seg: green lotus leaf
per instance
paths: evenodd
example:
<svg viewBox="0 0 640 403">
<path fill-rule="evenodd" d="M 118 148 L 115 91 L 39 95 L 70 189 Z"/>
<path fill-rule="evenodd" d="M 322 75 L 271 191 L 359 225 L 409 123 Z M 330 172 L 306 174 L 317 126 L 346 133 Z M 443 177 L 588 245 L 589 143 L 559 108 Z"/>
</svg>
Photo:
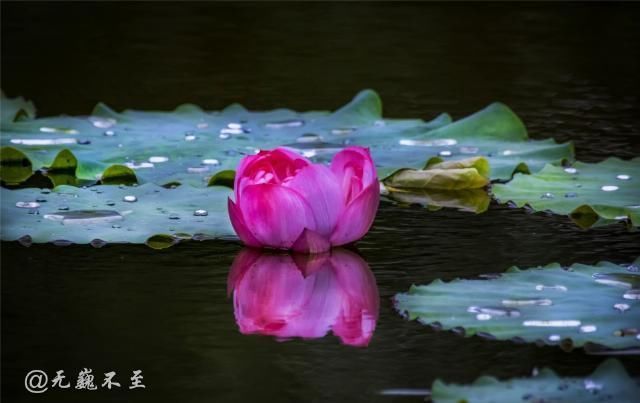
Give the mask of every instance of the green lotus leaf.
<svg viewBox="0 0 640 403">
<path fill-rule="evenodd" d="M 27 237 L 32 242 L 38 243 L 62 241 L 81 244 L 85 244 L 97 239 L 107 243 L 154 243 L 148 239 L 156 234 L 189 234 L 197 239 L 234 238 L 234 232 L 228 218 L 226 204 L 231 191 L 223 187 L 196 188 L 185 186 L 169 189 L 150 183 L 137 186 L 94 186 L 87 188 L 60 185 L 51 191 L 31 188 L 15 190 L 2 189 L 2 240 L 12 241 Z"/>
<path fill-rule="evenodd" d="M 178 238 L 174 236 L 166 234 L 157 234 L 148 238 L 145 243 L 153 249 L 159 250 L 169 248 L 179 242 Z"/>
<path fill-rule="evenodd" d="M 32 164 L 28 157 L 21 151 L 9 146 L 0 148 L 0 180 L 7 184 L 18 184 L 28 179 L 32 173 Z"/>
<path fill-rule="evenodd" d="M 640 391 L 640 386 L 626 371 L 620 362 L 613 359 L 605 360 L 591 375 L 584 378 L 568 378 L 560 377 L 551 370 L 546 368 L 528 378 L 515 378 L 502 381 L 485 375 L 469 385 L 446 384 L 438 379 L 434 382 L 431 392 L 431 400 L 435 403 L 458 403 L 462 402 L 485 403 L 507 403 L 528 401 L 533 402 L 564 402 L 568 403 L 577 402 L 586 403 L 608 401 L 626 403 L 637 402 Z"/>
<path fill-rule="evenodd" d="M 100 180 L 102 184 L 109 185 L 114 185 L 119 184 L 128 185 L 132 184 L 137 183 L 137 178 L 135 172 L 131 169 L 125 166 L 116 164 L 109 167 L 105 170 L 101 176 Z"/>
<path fill-rule="evenodd" d="M 406 189 L 414 190 L 419 189 L 444 190 L 478 189 L 489 185 L 489 164 L 485 157 L 476 157 L 460 160 L 444 161 L 436 156 L 428 161 L 424 168 L 420 170 L 412 169 L 400 169 L 382 180 L 383 184 L 389 189 L 393 190 Z"/>
<path fill-rule="evenodd" d="M 223 170 L 225 171 L 220 171 L 213 176 L 211 178 L 208 183 L 208 186 L 224 186 L 232 189 L 234 188 L 235 174 L 235 170 Z"/>
<path fill-rule="evenodd" d="M 421 168 L 429 158 L 436 156 L 446 160 L 483 156 L 490 162 L 492 180 L 508 180 L 517 168 L 525 165 L 533 172 L 546 164 L 574 158 L 571 144 L 557 144 L 553 140 L 529 141 L 525 129 L 519 118 L 506 106 L 496 103 L 472 115 L 454 122 L 448 114 L 442 114 L 429 121 L 418 119 L 386 119 L 382 117 L 382 101 L 373 90 L 365 90 L 356 95 L 351 102 L 333 112 L 321 111 L 299 112 L 283 109 L 260 112 L 250 111 L 240 105 L 234 104 L 220 111 L 205 111 L 194 105 L 186 104 L 168 112 L 126 110 L 119 113 L 99 103 L 88 117 L 63 116 L 3 122 L 1 144 L 13 146 L 23 152 L 31 161 L 34 169 L 51 165 L 60 150 L 67 149 L 78 159 L 77 179 L 94 181 L 105 169 L 114 164 L 126 166 L 134 170 L 140 183 L 151 182 L 160 185 L 171 182 L 200 187 L 206 186 L 213 175 L 220 171 L 234 169 L 243 156 L 264 149 L 285 146 L 297 151 L 317 162 L 325 162 L 347 145 L 362 145 L 370 148 L 379 170 L 379 176 L 383 177 L 400 168 Z"/>
<path fill-rule="evenodd" d="M 483 189 L 464 189 L 462 190 L 394 190 L 383 192 L 383 196 L 388 199 L 401 205 L 419 205 L 432 210 L 444 207 L 449 208 L 453 208 L 461 211 L 472 212 L 478 214 L 486 211 L 490 204 L 491 199 L 487 192 Z"/>
<path fill-rule="evenodd" d="M 78 162 L 76 158 L 70 150 L 64 149 L 58 153 L 50 167 L 46 168 L 48 172 L 67 172 L 74 175 L 78 166 Z"/>
<path fill-rule="evenodd" d="M 568 268 L 564 268 L 557 264 L 523 270 L 513 267 L 497 278 L 489 280 L 454 280 L 447 283 L 437 280 L 426 286 L 412 286 L 409 293 L 395 295 L 395 306 L 398 311 L 425 324 L 437 323 L 441 328 L 463 330 L 467 336 L 478 334 L 502 340 L 513 339 L 557 345 L 567 348 L 584 346 L 594 348 L 601 346 L 612 349 L 640 348 L 639 326 L 640 322 L 640 274 L 629 269 L 637 269 L 638 259 L 635 265 L 625 267 L 606 262 L 593 265 L 575 264 Z"/>
<path fill-rule="evenodd" d="M 384 144 L 395 152 L 374 154 L 381 173 L 387 174 L 393 171 L 392 166 L 398 166 L 397 161 L 403 161 L 402 167 L 420 168 L 431 157 L 438 157 L 445 161 L 476 156 L 485 156 L 489 161 L 492 180 L 509 180 L 515 172 L 534 171 L 542 169 L 546 163 L 559 163 L 565 160 L 573 160 L 574 152 L 572 143 L 557 144 L 551 139 L 536 141 L 528 139 L 526 130 L 520 119 L 506 106 L 500 103 L 495 103 L 463 119 L 429 130 L 410 129 L 399 132 L 397 136 Z M 393 147 L 390 142 L 397 142 Z"/>
<path fill-rule="evenodd" d="M 527 205 L 538 211 L 546 210 L 558 214 L 568 214 L 575 223 L 584 228 L 596 225 L 602 225 L 617 221 L 629 221 L 634 227 L 640 225 L 640 157 L 627 161 L 614 158 L 597 163 L 585 163 L 577 162 L 570 167 L 548 165 L 541 171 L 532 175 L 516 175 L 512 181 L 506 184 L 496 184 L 491 188 L 496 199 L 503 203 L 510 201 L 519 207 Z"/>
<path fill-rule="evenodd" d="M 35 117 L 36 109 L 33 103 L 24 99 L 23 97 L 9 98 L 2 92 L 0 95 L 0 109 L 1 113 L 0 118 L 0 127 L 3 127 L 17 121 L 31 119 Z"/>
<path fill-rule="evenodd" d="M 475 157 L 458 160 L 445 161 L 439 157 L 432 157 L 427 163 L 423 169 L 425 170 L 432 169 L 453 169 L 474 168 L 482 176 L 488 178 L 490 177 L 490 166 L 488 160 L 484 157 Z"/>
<path fill-rule="evenodd" d="M 401 169 L 395 172 L 383 180 L 383 184 L 388 188 L 393 189 L 432 189 L 447 190 L 476 189 L 486 187 L 489 183 L 488 178 L 484 177 L 474 168 L 437 169 L 433 168 L 427 170 L 405 169 Z"/>
</svg>

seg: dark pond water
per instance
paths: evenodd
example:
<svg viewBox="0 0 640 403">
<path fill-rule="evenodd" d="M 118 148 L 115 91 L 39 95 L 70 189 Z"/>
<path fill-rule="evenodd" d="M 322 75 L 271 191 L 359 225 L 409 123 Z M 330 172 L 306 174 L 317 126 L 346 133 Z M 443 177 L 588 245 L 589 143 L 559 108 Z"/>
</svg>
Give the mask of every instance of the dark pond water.
<svg viewBox="0 0 640 403">
<path fill-rule="evenodd" d="M 215 110 L 237 100 L 254 110 L 286 106 L 298 109 L 331 109 L 344 103 L 362 88 L 376 88 L 384 99 L 386 117 L 431 117 L 444 110 L 459 118 L 499 99 L 509 105 L 523 118 L 534 138 L 574 139 L 579 160 L 597 161 L 611 155 L 628 158 L 640 154 L 640 38 L 638 5 L 326 4 L 9 4 L 2 2 L 2 88 L 8 94 L 34 98 L 41 115 L 87 114 L 98 100 L 119 108 L 168 109 L 187 100 Z M 502 377 L 529 375 L 534 367 L 550 366 L 563 375 L 587 375 L 605 358 L 574 351 L 461 337 L 402 320 L 393 310 L 390 297 L 413 284 L 500 271 L 508 267 L 607 260 L 627 264 L 640 254 L 640 235 L 617 226 L 582 231 L 565 218 L 494 206 L 481 216 L 449 210 L 434 211 L 383 204 L 370 234 L 357 247 L 374 274 L 381 302 L 376 330 L 367 349 L 345 346 L 334 335 L 312 340 L 279 341 L 269 337 L 240 335 L 226 290 L 230 265 L 241 248 L 236 243 L 192 242 L 159 253 L 144 246 L 109 245 L 105 247 L 36 245 L 27 249 L 15 243 L 2 243 L 2 398 L 6 401 L 367 401 L 417 401 L 421 399 L 380 396 L 380 390 L 395 388 L 428 388 L 435 378 L 467 383 L 484 373 Z M 60 370 L 73 378 L 85 366 L 99 375 L 114 369 L 125 385 L 133 369 L 143 369 L 145 390 L 56 391 L 34 396 L 24 391 L 23 378 L 30 369 Z M 636 376 L 640 376 L 640 357 L 621 357 L 625 367 Z"/>
</svg>

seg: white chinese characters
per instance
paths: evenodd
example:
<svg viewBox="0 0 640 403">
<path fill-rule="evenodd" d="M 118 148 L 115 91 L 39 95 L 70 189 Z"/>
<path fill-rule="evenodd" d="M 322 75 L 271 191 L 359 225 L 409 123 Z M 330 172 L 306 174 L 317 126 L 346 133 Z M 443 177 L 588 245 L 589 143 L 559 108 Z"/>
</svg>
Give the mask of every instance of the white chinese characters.
<svg viewBox="0 0 640 403">
<path fill-rule="evenodd" d="M 50 389 L 58 389 L 85 390 L 94 391 L 99 389 L 92 368 L 83 368 L 78 373 L 75 384 L 73 389 L 71 382 L 67 377 L 64 370 L 57 370 L 54 376 L 49 383 L 47 373 L 41 370 L 31 370 L 25 377 L 25 388 L 32 393 L 42 393 Z M 123 387 L 116 379 L 116 371 L 104 372 L 103 382 L 100 384 L 100 388 L 109 390 Z M 143 383 L 144 377 L 140 368 L 132 371 L 132 375 L 127 389 L 145 389 L 146 385 Z"/>
</svg>

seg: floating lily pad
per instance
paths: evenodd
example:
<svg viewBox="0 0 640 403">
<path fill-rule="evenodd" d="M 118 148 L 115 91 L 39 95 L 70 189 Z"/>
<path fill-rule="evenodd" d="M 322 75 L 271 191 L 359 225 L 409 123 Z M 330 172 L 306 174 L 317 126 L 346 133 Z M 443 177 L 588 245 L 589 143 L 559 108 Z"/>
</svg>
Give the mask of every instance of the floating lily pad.
<svg viewBox="0 0 640 403">
<path fill-rule="evenodd" d="M 550 344 L 560 344 L 564 347 L 594 345 L 617 349 L 640 347 L 640 274 L 612 263 L 604 262 L 594 266 L 575 264 L 566 269 L 556 264 L 524 270 L 513 267 L 498 278 L 491 280 L 456 280 L 446 283 L 438 279 L 427 286 L 412 286 L 408 293 L 395 295 L 395 306 L 398 311 L 425 324 L 436 324 L 446 329 L 455 329 L 469 336 L 476 334 L 503 340 L 513 339 Z"/>
<path fill-rule="evenodd" d="M 503 402 L 507 403 L 518 402 L 579 402 L 586 403 L 607 401 L 625 403 L 637 402 L 640 395 L 640 385 L 627 373 L 618 360 L 610 359 L 600 365 L 590 376 L 583 378 L 561 378 L 551 370 L 546 368 L 530 378 L 518 378 L 501 381 L 493 377 L 483 376 L 470 385 L 447 384 L 437 379 L 432 386 L 431 399 L 434 403 L 453 403 L 468 402 L 479 403 L 490 402 L 494 403 Z"/>
<path fill-rule="evenodd" d="M 0 127 L 4 128 L 6 124 L 8 126 L 12 123 L 21 120 L 31 119 L 35 117 L 36 111 L 34 104 L 30 101 L 25 100 L 23 97 L 9 98 L 2 92 L 0 95 L 1 112 L 0 117 Z"/>
<path fill-rule="evenodd" d="M 577 162 L 570 167 L 548 165 L 541 171 L 532 175 L 516 175 L 512 181 L 506 184 L 495 184 L 492 189 L 494 196 L 501 202 L 511 201 L 520 207 L 527 204 L 535 210 L 547 210 L 559 214 L 568 214 L 575 223 L 584 228 L 610 223 L 616 221 L 628 221 L 634 226 L 640 226 L 640 158 L 626 161 L 615 158 L 610 158 L 599 163 L 585 163 Z"/>
<path fill-rule="evenodd" d="M 424 166 L 426 161 L 435 156 L 447 160 L 483 156 L 489 160 L 492 180 L 509 180 L 515 172 L 529 173 L 542 169 L 546 163 L 558 163 L 564 160 L 572 160 L 574 156 L 572 143 L 557 144 L 553 139 L 537 141 L 528 139 L 526 130 L 520 119 L 506 106 L 500 103 L 494 103 L 467 117 L 431 130 L 407 129 L 385 143 L 386 148 L 394 150 L 393 153 L 373 153 L 382 177 L 394 171 L 389 167 L 419 168 Z"/>
<path fill-rule="evenodd" d="M 216 172 L 235 168 L 243 155 L 278 146 L 288 146 L 316 161 L 325 161 L 348 144 L 369 145 L 382 177 L 400 168 L 421 168 L 430 157 L 439 156 L 445 160 L 479 156 L 488 157 L 491 167 L 491 179 L 508 179 L 516 171 L 540 169 L 547 163 L 573 158 L 572 144 L 557 144 L 552 140 L 530 141 L 521 120 L 506 106 L 496 103 L 470 116 L 452 123 L 450 115 L 443 114 L 429 121 L 418 119 L 383 119 L 381 100 L 373 90 L 359 92 L 351 102 L 334 112 L 316 111 L 302 113 L 284 109 L 252 113 L 237 103 L 217 112 L 207 112 L 192 104 L 181 105 L 171 112 L 146 112 L 130 110 L 119 113 L 103 104 L 98 104 L 90 116 L 71 117 L 67 116 L 32 119 L 3 119 L 1 145 L 16 147 L 27 155 L 35 169 L 50 166 L 61 149 L 69 149 L 77 159 L 77 178 L 85 180 L 97 180 L 106 168 L 114 164 L 124 165 L 134 170 L 140 183 L 151 182 L 161 185 L 172 182 L 204 187 Z"/>
<path fill-rule="evenodd" d="M 181 186 L 174 189 L 169 189 L 149 183 L 139 186 L 96 186 L 88 188 L 80 188 L 69 186 L 58 186 L 53 191 L 36 189 L 2 190 L 2 240 L 25 240 L 37 243 L 66 241 L 72 243 L 85 244 L 97 240 L 109 243 L 147 243 L 151 246 L 166 244 L 161 237 L 150 238 L 155 235 L 163 234 L 183 239 L 193 236 L 197 239 L 218 238 L 235 238 L 227 213 L 226 202 L 232 191 L 223 187 L 194 188 Z"/>
</svg>

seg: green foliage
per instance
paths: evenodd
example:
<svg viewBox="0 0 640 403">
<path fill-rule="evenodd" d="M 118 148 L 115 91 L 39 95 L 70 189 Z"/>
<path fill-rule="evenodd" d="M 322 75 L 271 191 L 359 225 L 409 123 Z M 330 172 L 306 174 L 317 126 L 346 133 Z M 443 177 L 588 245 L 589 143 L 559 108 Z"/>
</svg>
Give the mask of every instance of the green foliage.
<svg viewBox="0 0 640 403">
<path fill-rule="evenodd" d="M 640 275 L 623 267 L 605 261 L 595 266 L 576 264 L 566 269 L 557 264 L 523 270 L 512 268 L 498 278 L 490 280 L 455 280 L 447 283 L 437 280 L 426 286 L 412 286 L 408 293 L 395 295 L 395 306 L 398 311 L 425 324 L 437 323 L 445 329 L 463 329 L 467 336 L 480 334 L 503 340 L 514 339 L 551 344 L 560 344 L 564 347 L 583 346 L 588 343 L 616 349 L 640 347 L 640 341 L 637 328 L 640 321 L 640 303 L 636 292 L 640 286 Z"/>
<path fill-rule="evenodd" d="M 424 169 L 419 170 L 413 169 L 401 169 L 396 171 L 382 181 L 385 186 L 391 190 L 406 189 L 424 189 L 447 190 L 478 189 L 489 185 L 489 163 L 484 157 L 476 157 L 462 160 L 448 161 L 443 161 L 438 158 L 429 160 Z"/>
<path fill-rule="evenodd" d="M 32 166 L 31 162 L 25 154 L 19 150 L 9 146 L 0 148 L 0 180 L 8 184 L 18 184 L 28 179 L 32 173 Z"/>
<path fill-rule="evenodd" d="M 68 173 L 74 175 L 75 175 L 78 164 L 77 160 L 73 153 L 67 149 L 64 149 L 58 153 L 50 167 L 46 168 L 48 172 Z"/>
<path fill-rule="evenodd" d="M 101 176 L 100 180 L 102 184 L 109 185 L 116 185 L 120 184 L 127 185 L 137 183 L 137 178 L 135 172 L 131 169 L 125 166 L 116 164 L 109 167 L 105 170 Z"/>
<path fill-rule="evenodd" d="M 610 359 L 601 364 L 592 374 L 584 378 L 561 378 L 549 369 L 544 369 L 528 378 L 517 378 L 501 381 L 493 377 L 484 376 L 469 385 L 446 384 L 439 380 L 435 381 L 432 387 L 431 399 L 435 403 L 458 403 L 462 402 L 485 403 L 508 403 L 528 401 L 533 402 L 564 402 L 568 403 L 579 402 L 584 403 L 608 401 L 624 403 L 636 402 L 640 393 L 640 385 L 627 373 L 618 360 Z"/>
<path fill-rule="evenodd" d="M 184 234 L 200 239 L 226 238 L 233 237 L 234 233 L 228 218 L 226 204 L 231 192 L 225 187 L 196 188 L 181 186 L 171 190 L 150 183 L 138 186 L 95 186 L 84 188 L 60 185 L 52 191 L 36 189 L 1 190 L 2 204 L 2 240 L 14 241 L 28 235 L 34 243 L 52 242 L 62 240 L 82 244 L 98 239 L 108 243 L 155 243 L 154 238 L 149 242 L 150 237 L 157 234 Z M 24 202 L 38 203 L 36 208 L 21 208 Z"/>
<path fill-rule="evenodd" d="M 626 161 L 615 158 L 611 158 L 595 164 L 578 162 L 567 168 L 558 166 L 548 165 L 541 171 L 532 175 L 516 175 L 512 181 L 506 184 L 495 184 L 492 189 L 494 196 L 501 202 L 513 201 L 519 207 L 527 205 L 538 211 L 551 211 L 557 214 L 568 214 L 575 223 L 584 228 L 619 221 L 628 221 L 634 226 L 640 225 L 640 158 Z"/>
<path fill-rule="evenodd" d="M 150 237 L 145 241 L 146 245 L 153 249 L 160 250 L 168 248 L 174 245 L 180 241 L 177 238 L 171 235 L 163 234 L 157 234 Z"/>
<path fill-rule="evenodd" d="M 450 115 L 442 114 L 430 121 L 415 119 L 383 119 L 382 102 L 373 90 L 365 90 L 356 95 L 351 102 L 331 113 L 324 111 L 299 112 L 283 109 L 252 113 L 237 103 L 217 112 L 204 111 L 195 105 L 185 104 L 170 112 L 148 112 L 129 110 L 119 113 L 99 103 L 88 118 L 66 116 L 2 122 L 2 145 L 11 145 L 27 155 L 35 169 L 51 165 L 61 148 L 68 149 L 78 160 L 77 178 L 83 180 L 95 180 L 105 169 L 114 164 L 125 165 L 134 170 L 140 182 L 152 182 L 160 185 L 172 181 L 201 187 L 207 185 L 211 176 L 222 170 L 234 169 L 244 155 L 279 146 L 287 146 L 317 161 L 325 161 L 348 144 L 369 146 L 382 177 L 400 168 L 421 168 L 430 157 L 438 156 L 445 160 L 484 156 L 491 165 L 491 179 L 509 179 L 518 166 L 525 166 L 534 171 L 548 163 L 574 158 L 571 144 L 556 144 L 553 140 L 535 141 L 528 140 L 525 128 L 519 118 L 506 106 L 497 103 L 467 117 L 452 123 Z"/>
<path fill-rule="evenodd" d="M 235 170 L 225 170 L 221 171 L 212 176 L 208 183 L 208 186 L 224 186 L 232 189 L 234 188 L 235 174 Z"/>
<path fill-rule="evenodd" d="M 30 101 L 25 100 L 23 97 L 9 98 L 2 92 L 0 95 L 0 127 L 3 128 L 14 122 L 31 119 L 35 117 L 36 111 L 34 104 Z"/>
</svg>

